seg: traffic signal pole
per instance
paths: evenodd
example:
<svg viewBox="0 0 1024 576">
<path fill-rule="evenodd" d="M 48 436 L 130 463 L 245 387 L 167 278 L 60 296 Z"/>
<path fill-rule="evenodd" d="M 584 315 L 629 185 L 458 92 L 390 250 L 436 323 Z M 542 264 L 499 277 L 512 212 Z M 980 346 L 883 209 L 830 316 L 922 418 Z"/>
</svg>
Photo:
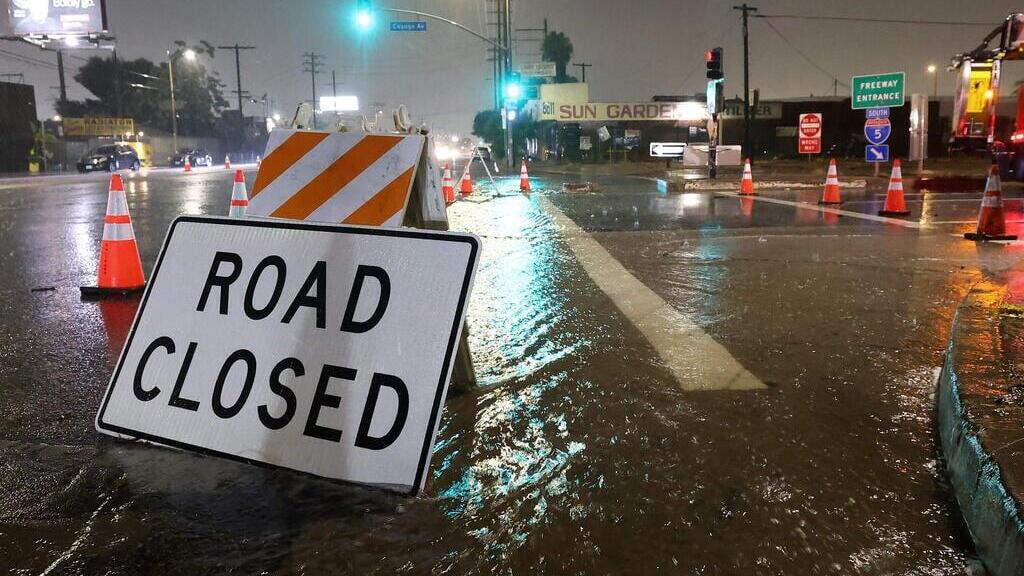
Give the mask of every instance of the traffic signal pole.
<svg viewBox="0 0 1024 576">
<path fill-rule="evenodd" d="M 743 42 L 744 58 L 744 94 L 743 98 L 744 104 L 744 133 L 743 156 L 749 158 L 753 156 L 751 148 L 750 131 L 751 120 L 749 78 L 749 51 L 748 28 L 748 17 L 750 12 L 756 12 L 758 9 L 745 3 L 740 6 L 734 6 L 733 9 L 742 11 Z"/>
</svg>

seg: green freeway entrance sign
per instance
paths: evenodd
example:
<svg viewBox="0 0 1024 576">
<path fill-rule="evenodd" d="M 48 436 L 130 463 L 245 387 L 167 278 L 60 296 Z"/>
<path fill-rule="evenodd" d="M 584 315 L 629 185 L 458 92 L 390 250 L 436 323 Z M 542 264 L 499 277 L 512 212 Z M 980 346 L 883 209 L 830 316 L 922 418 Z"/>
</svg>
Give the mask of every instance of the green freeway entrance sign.
<svg viewBox="0 0 1024 576">
<path fill-rule="evenodd" d="M 852 77 L 852 98 L 851 103 L 853 109 L 859 109 L 897 107 L 903 106 L 905 97 L 904 91 L 905 81 L 905 72 L 858 76 Z"/>
</svg>

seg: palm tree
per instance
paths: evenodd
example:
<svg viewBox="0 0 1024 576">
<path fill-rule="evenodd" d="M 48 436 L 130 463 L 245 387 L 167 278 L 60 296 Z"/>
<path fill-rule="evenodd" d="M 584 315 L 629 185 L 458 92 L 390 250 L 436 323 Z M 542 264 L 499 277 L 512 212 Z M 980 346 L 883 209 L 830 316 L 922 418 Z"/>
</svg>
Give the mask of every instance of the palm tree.
<svg viewBox="0 0 1024 576">
<path fill-rule="evenodd" d="M 556 74 L 555 83 L 566 82 L 569 78 L 566 72 L 567 66 L 572 57 L 574 49 L 572 43 L 563 32 L 551 32 L 548 33 L 543 41 L 542 48 L 542 60 L 556 63 Z"/>
</svg>

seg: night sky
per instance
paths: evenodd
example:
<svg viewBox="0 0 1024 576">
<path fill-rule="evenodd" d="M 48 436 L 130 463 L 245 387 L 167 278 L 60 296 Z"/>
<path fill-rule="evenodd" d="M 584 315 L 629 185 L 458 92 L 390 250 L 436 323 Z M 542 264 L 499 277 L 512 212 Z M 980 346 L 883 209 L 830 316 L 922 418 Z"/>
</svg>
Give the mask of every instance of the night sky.
<svg viewBox="0 0 1024 576">
<path fill-rule="evenodd" d="M 407 104 L 414 117 L 440 130 L 468 131 L 474 112 L 492 105 L 491 70 L 484 42 L 445 24 L 430 21 L 428 33 L 387 31 L 392 15 L 379 14 L 373 34 L 360 35 L 351 24 L 355 1 L 287 0 L 262 1 L 246 0 L 108 0 L 109 23 L 121 57 L 159 59 L 175 39 L 256 45 L 259 49 L 243 53 L 243 87 L 258 97 L 268 92 L 276 111 L 289 116 L 298 101 L 311 98 L 310 76 L 302 72 L 302 52 L 315 51 L 325 55 L 325 72 L 318 79 L 320 95 L 330 92 L 330 70 L 337 70 L 339 94 L 357 94 L 363 103 Z M 1024 2 L 1005 0 L 843 0 L 765 0 L 754 3 L 762 14 L 840 16 L 922 20 L 986 22 L 991 26 L 908 25 L 783 19 L 751 19 L 751 85 L 761 89 L 762 98 L 833 94 L 833 76 L 840 80 L 839 94 L 847 93 L 851 75 L 904 70 L 907 74 L 908 92 L 932 92 L 932 79 L 925 69 L 930 62 L 940 66 L 939 94 L 951 94 L 954 76 L 943 69 L 953 54 L 972 48 L 1011 11 L 1024 10 Z M 540 28 L 546 16 L 551 29 L 566 32 L 576 48 L 573 61 L 594 64 L 587 71 L 592 101 L 645 101 L 655 94 L 690 94 L 703 90 L 703 50 L 718 45 L 724 47 L 727 96 L 742 91 L 741 20 L 732 0 L 512 0 L 515 28 Z M 378 4 L 442 14 L 477 30 L 486 30 L 486 0 L 388 0 Z M 0 55 L 0 73 L 25 73 L 27 82 L 35 84 L 40 116 L 49 116 L 57 93 L 57 73 L 50 67 L 25 63 Z M 228 100 L 234 103 L 234 60 L 232 51 L 219 51 L 212 62 L 203 55 L 204 64 L 220 72 Z M 7 41 L 2 48 L 55 63 L 55 54 Z M 68 57 L 69 99 L 84 99 L 88 92 L 70 80 L 81 61 Z M 539 42 L 519 42 L 516 60 L 539 61 Z M 1023 62 L 1006 65 L 1004 87 L 1024 75 Z M 248 105 L 247 114 L 262 113 L 262 106 Z M 75 50 L 74 56 L 88 57 L 90 50 Z"/>
</svg>

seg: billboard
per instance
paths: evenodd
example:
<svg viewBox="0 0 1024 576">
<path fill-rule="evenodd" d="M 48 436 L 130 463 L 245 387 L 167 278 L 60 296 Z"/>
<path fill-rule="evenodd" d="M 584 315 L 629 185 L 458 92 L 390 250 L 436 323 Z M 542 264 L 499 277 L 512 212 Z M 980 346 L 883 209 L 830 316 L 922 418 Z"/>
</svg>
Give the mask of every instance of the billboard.
<svg viewBox="0 0 1024 576">
<path fill-rule="evenodd" d="M 57 36 L 96 33 L 105 31 L 103 0 L 7 0 L 8 23 L 10 32 L 18 36 L 41 35 L 53 35 Z"/>
<path fill-rule="evenodd" d="M 88 137 L 109 136 L 118 137 L 128 134 L 135 134 L 134 119 L 128 118 L 90 117 L 88 118 L 64 118 L 62 122 L 65 137 Z"/>
</svg>

